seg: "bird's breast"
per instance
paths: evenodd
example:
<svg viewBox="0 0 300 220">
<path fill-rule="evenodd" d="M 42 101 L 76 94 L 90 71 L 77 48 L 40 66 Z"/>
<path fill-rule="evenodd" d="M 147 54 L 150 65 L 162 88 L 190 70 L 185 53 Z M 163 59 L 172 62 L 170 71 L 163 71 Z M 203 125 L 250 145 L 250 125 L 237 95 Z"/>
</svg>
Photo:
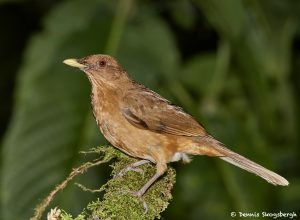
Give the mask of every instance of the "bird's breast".
<svg viewBox="0 0 300 220">
<path fill-rule="evenodd" d="M 101 132 L 108 141 L 114 146 L 128 154 L 132 156 L 137 156 L 133 149 L 133 148 L 128 147 L 128 144 L 126 144 L 126 139 L 128 138 L 128 134 L 126 130 L 126 124 L 123 120 L 119 110 L 119 103 L 117 97 L 113 94 L 101 90 L 97 90 L 93 89 L 91 96 L 91 101 L 93 113 L 94 117 Z"/>
</svg>

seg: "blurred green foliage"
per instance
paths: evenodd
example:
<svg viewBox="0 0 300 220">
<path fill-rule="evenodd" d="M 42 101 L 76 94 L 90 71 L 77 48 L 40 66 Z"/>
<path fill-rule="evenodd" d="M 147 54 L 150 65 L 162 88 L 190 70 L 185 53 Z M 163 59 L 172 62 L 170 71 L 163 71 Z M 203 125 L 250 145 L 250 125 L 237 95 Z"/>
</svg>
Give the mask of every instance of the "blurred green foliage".
<svg viewBox="0 0 300 220">
<path fill-rule="evenodd" d="M 1 133 L 0 219 L 27 219 L 32 215 L 34 206 L 83 159 L 78 151 L 106 143 L 96 126 L 91 113 L 89 99 L 90 86 L 85 76 L 63 65 L 62 60 L 72 57 L 80 57 L 97 53 L 107 53 L 117 57 L 132 77 L 181 106 L 204 124 L 208 131 L 232 149 L 281 174 L 290 181 L 289 187 L 275 187 L 254 176 L 216 159 L 196 156 L 190 165 L 172 164 L 177 170 L 177 174 L 172 203 L 163 215 L 165 219 L 229 219 L 231 211 L 258 212 L 262 211 L 281 212 L 295 211 L 300 216 L 299 110 L 300 78 L 300 2 L 291 0 L 250 0 L 166 0 L 162 1 L 136 0 L 113 0 L 31 1 L 0 1 L 1 43 L 0 106 Z M 53 207 L 57 204 L 63 209 L 72 211 L 76 216 L 95 196 L 71 185 L 56 200 Z M 100 186 L 108 177 L 109 169 L 108 167 L 92 171 L 76 181 L 88 186 Z"/>
</svg>

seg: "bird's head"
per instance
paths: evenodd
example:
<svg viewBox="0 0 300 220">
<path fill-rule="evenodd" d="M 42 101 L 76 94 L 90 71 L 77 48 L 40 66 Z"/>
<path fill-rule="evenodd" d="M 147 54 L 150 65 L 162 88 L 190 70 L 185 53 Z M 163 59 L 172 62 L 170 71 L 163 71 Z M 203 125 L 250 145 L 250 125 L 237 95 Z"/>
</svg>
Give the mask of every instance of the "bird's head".
<svg viewBox="0 0 300 220">
<path fill-rule="evenodd" d="M 67 59 L 63 61 L 64 63 L 73 67 L 76 67 L 85 72 L 87 75 L 92 84 L 101 85 L 115 85 L 115 81 L 120 80 L 124 80 L 128 79 L 128 76 L 119 63 L 112 57 L 108 55 L 104 55 L 98 54 L 100 55 L 92 55 L 79 59 Z"/>
</svg>

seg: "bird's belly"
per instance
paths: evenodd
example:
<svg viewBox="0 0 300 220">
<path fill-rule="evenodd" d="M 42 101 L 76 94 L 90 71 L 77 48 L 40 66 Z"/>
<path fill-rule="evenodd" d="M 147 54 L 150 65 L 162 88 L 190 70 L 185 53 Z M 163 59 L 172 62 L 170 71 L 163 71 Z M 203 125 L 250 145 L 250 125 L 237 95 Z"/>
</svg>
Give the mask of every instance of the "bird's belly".
<svg viewBox="0 0 300 220">
<path fill-rule="evenodd" d="M 161 158 L 169 162 L 177 158 L 178 154 L 175 155 L 176 151 L 176 147 L 175 142 L 173 145 L 169 143 L 169 139 L 164 135 L 135 127 L 128 123 L 127 121 L 117 120 L 109 121 L 111 120 L 106 120 L 100 127 L 101 131 L 107 140 L 113 145 L 117 148 L 126 153 L 134 157 L 150 160 L 150 161 L 155 163 L 160 156 L 165 158 Z"/>
</svg>

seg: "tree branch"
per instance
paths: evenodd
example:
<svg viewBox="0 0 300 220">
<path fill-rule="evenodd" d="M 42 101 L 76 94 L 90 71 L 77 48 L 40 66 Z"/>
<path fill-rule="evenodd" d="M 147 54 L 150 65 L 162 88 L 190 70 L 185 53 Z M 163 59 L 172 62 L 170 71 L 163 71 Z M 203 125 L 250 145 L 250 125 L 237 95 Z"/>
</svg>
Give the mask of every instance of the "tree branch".
<svg viewBox="0 0 300 220">
<path fill-rule="evenodd" d="M 175 170 L 170 167 L 162 178 L 155 182 L 145 194 L 142 200 L 130 194 L 129 191 L 137 191 L 155 174 L 155 167 L 149 163 L 141 166 L 143 174 L 132 171 L 130 171 L 123 176 L 111 179 L 99 189 L 91 190 L 79 184 L 82 189 L 86 191 L 95 192 L 104 191 L 104 197 L 100 200 L 99 198 L 95 201 L 90 202 L 81 214 L 72 219 L 72 215 L 63 210 L 57 209 L 52 209 L 50 213 L 48 213 L 48 219 L 74 220 L 89 219 L 151 219 L 160 218 L 160 213 L 164 211 L 172 198 L 171 191 L 175 181 Z M 138 160 L 126 155 L 112 147 L 99 147 L 83 153 L 96 153 L 105 154 L 101 158 L 94 162 L 88 162 L 73 170 L 65 180 L 60 184 L 44 199 L 42 203 L 37 206 L 34 216 L 30 220 L 37 220 L 41 218 L 46 208 L 47 208 L 58 192 L 65 188 L 73 178 L 80 174 L 85 173 L 89 168 L 108 162 L 113 158 L 118 159 L 112 166 L 113 169 L 111 175 L 113 176 L 129 164 L 130 164 Z M 147 205 L 149 210 L 146 214 L 143 203 L 144 201 Z"/>
</svg>

